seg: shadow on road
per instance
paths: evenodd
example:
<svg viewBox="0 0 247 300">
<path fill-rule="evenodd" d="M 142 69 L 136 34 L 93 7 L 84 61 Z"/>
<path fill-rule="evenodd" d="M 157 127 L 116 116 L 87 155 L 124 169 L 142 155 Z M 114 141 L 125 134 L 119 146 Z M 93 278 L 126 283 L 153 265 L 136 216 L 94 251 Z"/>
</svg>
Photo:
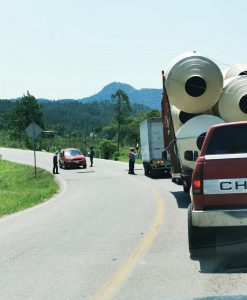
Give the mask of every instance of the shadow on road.
<svg viewBox="0 0 247 300">
<path fill-rule="evenodd" d="M 170 175 L 165 174 L 153 175 L 151 177 L 150 173 L 149 175 L 145 175 L 144 172 L 144 169 L 141 169 L 135 168 L 134 172 L 135 171 L 143 171 L 143 173 L 140 174 L 139 172 L 135 175 L 142 175 L 153 180 L 156 180 L 163 179 L 161 180 L 168 179 L 170 180 L 171 176 L 170 178 Z M 126 169 L 124 170 L 127 172 L 130 170 Z"/>
<path fill-rule="evenodd" d="M 143 169 L 141 169 L 135 168 L 134 171 L 143 171 Z M 128 170 L 130 169 L 125 169 L 126 172 L 130 171 Z"/>
<path fill-rule="evenodd" d="M 154 180 L 161 180 L 159 179 L 165 180 L 163 179 L 167 180 L 171 180 L 171 179 L 170 175 L 166 174 L 152 175 L 152 177 L 149 173 L 149 175 L 145 175 L 146 177 Z"/>
<path fill-rule="evenodd" d="M 94 173 L 96 171 L 79 171 L 76 173 L 84 173 L 82 174 L 86 173 L 84 174 L 89 173 Z"/>
<path fill-rule="evenodd" d="M 247 227 L 242 227 L 238 228 L 236 227 L 234 228 L 219 228 L 215 229 L 215 246 L 206 248 L 197 249 L 196 254 L 197 259 L 200 264 L 200 268 L 202 273 L 247 273 Z"/>
<path fill-rule="evenodd" d="M 189 194 L 182 191 L 177 191 L 179 192 L 171 192 L 171 194 L 173 194 L 176 199 L 178 207 L 183 209 L 187 209 L 189 205 L 191 202 Z"/>
</svg>

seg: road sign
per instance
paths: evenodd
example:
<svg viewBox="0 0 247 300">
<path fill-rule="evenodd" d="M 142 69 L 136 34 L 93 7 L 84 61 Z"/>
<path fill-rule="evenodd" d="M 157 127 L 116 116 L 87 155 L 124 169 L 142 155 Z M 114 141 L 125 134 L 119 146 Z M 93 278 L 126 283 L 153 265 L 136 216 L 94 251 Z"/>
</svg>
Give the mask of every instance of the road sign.
<svg viewBox="0 0 247 300">
<path fill-rule="evenodd" d="M 26 134 L 33 139 L 34 147 L 34 157 L 35 173 L 35 178 L 36 176 L 36 159 L 35 140 L 39 134 L 43 131 L 35 122 L 31 122 L 33 123 L 30 123 L 28 127 L 25 130 Z"/>
<path fill-rule="evenodd" d="M 39 134 L 43 131 L 35 122 L 31 122 L 33 123 L 30 123 L 28 127 L 25 130 L 26 134 L 30 137 L 34 139 L 36 139 Z"/>
</svg>

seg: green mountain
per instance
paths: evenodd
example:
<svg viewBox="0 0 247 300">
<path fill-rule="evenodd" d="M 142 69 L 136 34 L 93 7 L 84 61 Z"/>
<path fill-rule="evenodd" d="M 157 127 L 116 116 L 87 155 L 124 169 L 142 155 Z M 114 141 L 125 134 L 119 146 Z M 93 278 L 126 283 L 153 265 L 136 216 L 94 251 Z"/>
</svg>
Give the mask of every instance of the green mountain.
<svg viewBox="0 0 247 300">
<path fill-rule="evenodd" d="M 150 108 L 155 109 L 161 110 L 162 89 L 143 88 L 138 90 L 131 86 L 131 85 L 118 82 L 113 82 L 103 87 L 103 89 L 96 94 L 89 97 L 82 98 L 78 99 L 61 99 L 53 100 L 42 98 L 37 98 L 39 104 L 47 104 L 51 102 L 68 103 L 75 102 L 85 103 L 98 102 L 111 101 L 111 95 L 115 93 L 118 89 L 122 89 L 126 93 L 128 94 L 131 103 L 134 104 L 134 103 L 143 105 Z M 14 103 L 18 99 L 10 99 L 8 100 Z"/>
<path fill-rule="evenodd" d="M 102 101 L 107 101 L 111 99 L 111 94 L 115 93 L 117 89 L 121 89 L 127 93 L 129 97 L 131 103 L 135 103 L 144 105 L 149 107 L 153 109 L 161 109 L 161 105 L 162 91 L 161 89 L 155 89 L 145 88 L 138 90 L 131 86 L 131 85 L 118 82 L 112 82 L 104 87 L 101 91 L 96 94 L 86 98 L 78 99 L 79 102 L 86 103 Z"/>
</svg>

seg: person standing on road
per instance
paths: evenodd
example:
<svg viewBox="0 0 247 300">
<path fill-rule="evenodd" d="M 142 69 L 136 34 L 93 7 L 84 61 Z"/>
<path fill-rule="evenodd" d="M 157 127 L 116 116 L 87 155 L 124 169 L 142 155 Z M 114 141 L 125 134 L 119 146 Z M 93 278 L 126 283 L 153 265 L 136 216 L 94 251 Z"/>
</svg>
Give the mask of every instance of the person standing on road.
<svg viewBox="0 0 247 300">
<path fill-rule="evenodd" d="M 53 157 L 53 174 L 59 174 L 58 171 L 58 157 L 57 159 L 58 152 L 55 152 L 54 156 Z"/>
<path fill-rule="evenodd" d="M 130 148 L 130 151 L 128 157 L 129 155 L 129 172 L 127 173 L 132 174 L 136 175 L 135 174 L 134 171 L 134 167 L 136 156 L 137 156 L 134 151 L 134 148 Z"/>
<path fill-rule="evenodd" d="M 93 167 L 93 163 L 94 153 L 93 147 L 91 145 L 89 155 L 90 159 L 90 163 L 91 163 L 90 167 Z"/>
</svg>

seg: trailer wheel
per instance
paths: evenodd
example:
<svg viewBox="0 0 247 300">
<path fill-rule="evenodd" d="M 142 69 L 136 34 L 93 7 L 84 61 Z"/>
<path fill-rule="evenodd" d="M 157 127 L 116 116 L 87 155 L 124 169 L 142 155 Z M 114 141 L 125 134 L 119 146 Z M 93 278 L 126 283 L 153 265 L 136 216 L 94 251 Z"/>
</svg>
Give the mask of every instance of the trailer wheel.
<svg viewBox="0 0 247 300">
<path fill-rule="evenodd" d="M 144 168 L 144 173 L 147 177 L 149 174 L 149 172 L 147 168 Z"/>
<path fill-rule="evenodd" d="M 149 170 L 150 177 L 155 177 L 156 172 L 155 171 L 151 166 Z"/>
<path fill-rule="evenodd" d="M 183 188 L 184 192 L 189 193 L 191 186 L 191 177 L 184 177 L 182 181 Z"/>
<path fill-rule="evenodd" d="M 189 193 L 190 190 L 190 186 L 187 186 L 187 185 L 183 183 L 183 190 L 185 193 Z"/>
<path fill-rule="evenodd" d="M 149 175 L 149 167 L 147 163 L 145 162 L 143 162 L 144 173 L 146 177 L 147 176 Z"/>
</svg>

